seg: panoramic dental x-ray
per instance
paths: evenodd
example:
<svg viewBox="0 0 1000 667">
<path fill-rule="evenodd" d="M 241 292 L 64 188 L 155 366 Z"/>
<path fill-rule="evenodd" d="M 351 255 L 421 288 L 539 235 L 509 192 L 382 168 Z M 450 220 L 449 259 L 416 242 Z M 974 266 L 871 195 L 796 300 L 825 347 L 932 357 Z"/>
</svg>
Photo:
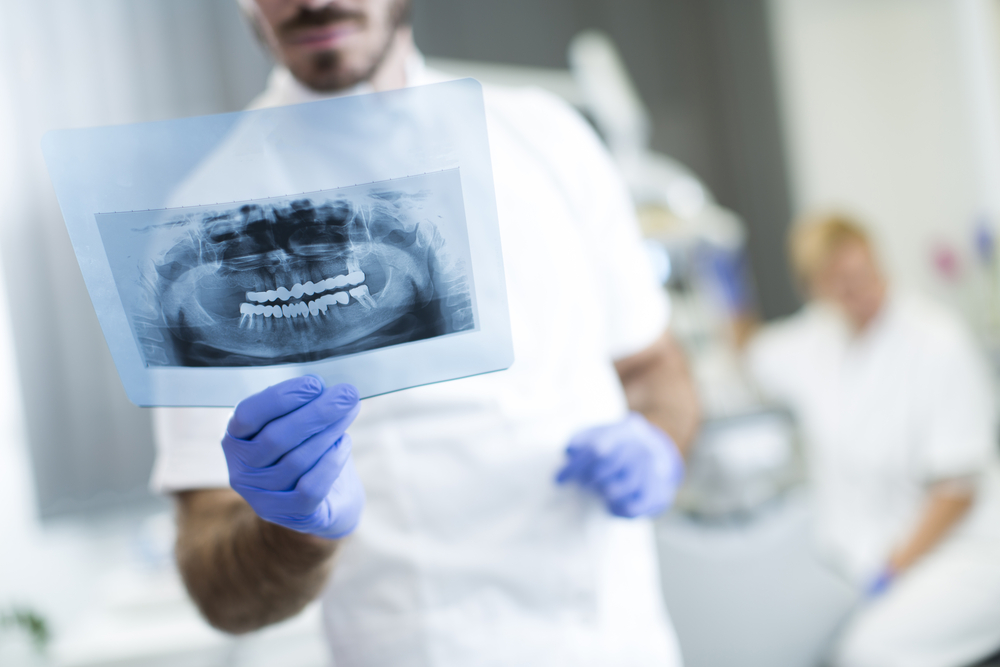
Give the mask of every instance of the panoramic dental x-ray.
<svg viewBox="0 0 1000 667">
<path fill-rule="evenodd" d="M 189 209 L 99 215 L 98 220 L 119 291 L 147 366 L 258 366 L 308 362 L 471 330 L 476 325 L 471 300 L 467 242 L 460 238 L 464 219 L 457 170 L 339 191 L 238 203 L 225 208 Z M 154 219 L 148 225 L 136 226 L 146 216 Z"/>
<path fill-rule="evenodd" d="M 364 396 L 506 368 L 512 361 L 509 322 L 481 91 L 475 82 L 460 82 L 256 111 L 163 122 L 49 133 L 43 145 L 70 236 L 128 396 L 138 405 L 232 405 L 240 396 L 295 375 L 316 373 L 331 381 L 354 382 Z"/>
</svg>

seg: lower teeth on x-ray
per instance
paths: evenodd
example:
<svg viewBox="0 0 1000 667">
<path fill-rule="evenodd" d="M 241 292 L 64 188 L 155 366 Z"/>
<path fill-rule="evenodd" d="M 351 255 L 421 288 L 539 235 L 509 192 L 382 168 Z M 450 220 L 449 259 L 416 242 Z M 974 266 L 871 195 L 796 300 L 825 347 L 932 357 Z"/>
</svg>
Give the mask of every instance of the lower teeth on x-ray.
<svg viewBox="0 0 1000 667">
<path fill-rule="evenodd" d="M 438 225 L 448 215 L 461 214 L 461 209 L 438 212 L 427 208 L 427 192 L 386 189 L 385 183 L 379 187 L 231 204 L 228 208 L 177 209 L 172 217 L 162 210 L 145 243 L 149 261 L 140 264 L 142 290 L 131 314 L 132 325 L 148 366 L 255 366 L 308 362 L 470 330 L 475 328 L 465 248 L 451 247 Z"/>
</svg>

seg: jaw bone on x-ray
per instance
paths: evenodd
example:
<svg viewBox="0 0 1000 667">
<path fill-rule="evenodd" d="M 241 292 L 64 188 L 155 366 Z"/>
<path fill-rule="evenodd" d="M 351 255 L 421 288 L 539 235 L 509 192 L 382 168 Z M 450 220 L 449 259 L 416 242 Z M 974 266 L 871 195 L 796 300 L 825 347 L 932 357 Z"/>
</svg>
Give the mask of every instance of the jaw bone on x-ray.
<svg viewBox="0 0 1000 667">
<path fill-rule="evenodd" d="M 509 368 L 513 352 L 482 88 L 473 80 L 464 80 L 374 94 L 350 96 L 277 108 L 130 125 L 50 132 L 43 141 L 44 152 L 78 261 L 128 397 L 141 406 L 230 406 L 271 384 L 306 373 L 356 385 L 362 397 Z"/>
<path fill-rule="evenodd" d="M 382 183 L 292 197 L 234 203 L 227 206 L 98 215 L 98 221 L 120 293 L 146 365 L 229 367 L 302 363 L 472 330 L 475 325 L 468 270 L 468 243 L 461 235 L 464 217 L 457 169 Z M 142 217 L 154 220 L 141 227 Z"/>
</svg>

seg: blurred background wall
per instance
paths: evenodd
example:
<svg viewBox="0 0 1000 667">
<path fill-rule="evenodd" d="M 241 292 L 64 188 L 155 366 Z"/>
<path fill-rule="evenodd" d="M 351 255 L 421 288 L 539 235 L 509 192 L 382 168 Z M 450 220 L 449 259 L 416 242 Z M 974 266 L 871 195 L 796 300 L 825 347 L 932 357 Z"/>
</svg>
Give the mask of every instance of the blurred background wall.
<svg viewBox="0 0 1000 667">
<path fill-rule="evenodd" d="M 977 224 L 996 225 L 1000 192 L 1000 106 L 997 102 L 1000 74 L 996 45 L 1000 24 L 997 0 L 770 0 L 771 20 L 795 210 L 832 205 L 855 211 L 873 226 L 893 275 L 900 283 L 925 290 L 974 312 L 971 295 L 960 293 L 975 269 L 972 239 Z M 939 269 L 934 254 L 953 250 L 959 265 L 950 278 Z"/>
</svg>

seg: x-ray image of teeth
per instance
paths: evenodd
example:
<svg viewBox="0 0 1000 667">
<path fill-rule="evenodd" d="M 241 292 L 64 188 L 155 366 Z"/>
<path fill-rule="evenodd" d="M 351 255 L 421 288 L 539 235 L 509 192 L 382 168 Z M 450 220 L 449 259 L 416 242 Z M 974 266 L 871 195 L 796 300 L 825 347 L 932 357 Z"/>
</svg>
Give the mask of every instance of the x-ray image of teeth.
<svg viewBox="0 0 1000 667">
<path fill-rule="evenodd" d="M 122 302 L 147 366 L 247 367 L 310 362 L 476 329 L 468 240 L 458 169 L 373 184 L 284 197 L 191 208 L 100 214 L 97 220 Z"/>
</svg>

